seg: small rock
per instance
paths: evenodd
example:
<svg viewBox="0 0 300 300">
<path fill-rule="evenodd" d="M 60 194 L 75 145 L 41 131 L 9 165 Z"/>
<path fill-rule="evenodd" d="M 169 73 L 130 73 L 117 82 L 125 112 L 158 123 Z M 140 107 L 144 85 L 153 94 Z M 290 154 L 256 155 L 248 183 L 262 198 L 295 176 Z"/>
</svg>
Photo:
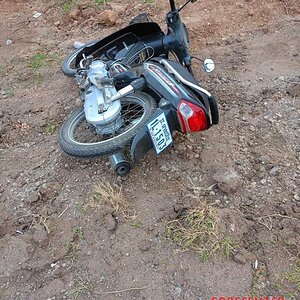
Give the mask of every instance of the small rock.
<svg viewBox="0 0 300 300">
<path fill-rule="evenodd" d="M 81 16 L 82 18 L 82 11 L 78 8 L 74 8 L 76 9 L 71 10 L 68 15 L 70 15 L 68 16 L 74 20 L 76 20 L 80 18 Z"/>
<path fill-rule="evenodd" d="M 240 177 L 234 169 L 230 168 L 227 169 L 218 171 L 213 177 L 216 181 L 218 184 L 219 189 L 225 193 L 234 193 L 238 189 L 240 182 Z"/>
<path fill-rule="evenodd" d="M 110 214 L 108 214 L 105 218 L 105 222 L 106 228 L 110 231 L 114 231 L 116 229 L 117 225 L 117 223 L 114 217 Z"/>
<path fill-rule="evenodd" d="M 265 184 L 267 181 L 265 178 L 260 181 L 261 184 Z"/>
<path fill-rule="evenodd" d="M 10 39 L 7 39 L 5 43 L 6 46 L 8 46 L 12 44 L 14 42 Z"/>
<path fill-rule="evenodd" d="M 293 196 L 294 200 L 299 201 L 300 201 L 300 196 L 297 194 L 296 194 Z"/>
<path fill-rule="evenodd" d="M 259 157 L 259 162 L 265 165 L 266 164 L 268 164 L 270 160 L 268 156 L 261 155 L 263 156 Z"/>
<path fill-rule="evenodd" d="M 36 19 L 42 16 L 42 13 L 38 12 L 34 14 L 33 17 L 34 18 Z"/>
<path fill-rule="evenodd" d="M 115 25 L 119 17 L 118 13 L 114 11 L 110 10 L 105 10 L 100 13 L 99 12 L 98 19 L 98 23 L 106 26 L 110 26 Z"/>
<path fill-rule="evenodd" d="M 160 168 L 160 170 L 164 172 L 167 172 L 171 169 L 165 164 L 163 164 Z"/>
<path fill-rule="evenodd" d="M 56 21 L 54 24 L 54 26 L 59 26 L 60 25 L 60 21 Z"/>
<path fill-rule="evenodd" d="M 279 76 L 279 78 L 278 79 L 282 81 L 286 80 L 285 79 L 285 77 L 283 76 Z"/>
<path fill-rule="evenodd" d="M 182 293 L 182 289 L 180 287 L 176 287 L 174 291 L 174 296 L 180 297 L 181 293 Z"/>
<path fill-rule="evenodd" d="M 47 233 L 44 227 L 41 227 L 36 230 L 35 231 L 33 236 L 33 240 L 38 244 L 43 246 L 46 245 L 47 241 Z"/>
<path fill-rule="evenodd" d="M 274 167 L 270 170 L 270 174 L 274 176 L 275 176 L 279 173 L 280 169 L 280 167 L 276 166 Z"/>
<path fill-rule="evenodd" d="M 241 160 L 236 160 L 235 163 L 237 165 L 243 165 L 243 161 Z"/>
</svg>

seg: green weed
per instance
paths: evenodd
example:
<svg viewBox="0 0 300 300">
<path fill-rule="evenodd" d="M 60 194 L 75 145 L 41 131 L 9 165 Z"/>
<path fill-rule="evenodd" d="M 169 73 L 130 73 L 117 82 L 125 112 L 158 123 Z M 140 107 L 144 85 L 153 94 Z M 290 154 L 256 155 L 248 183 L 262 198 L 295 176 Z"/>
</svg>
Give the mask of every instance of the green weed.
<svg viewBox="0 0 300 300">
<path fill-rule="evenodd" d="M 300 253 L 298 253 L 298 255 L 295 266 L 290 270 L 291 271 L 286 272 L 284 276 L 286 280 L 290 283 L 294 285 L 297 291 L 300 291 Z"/>
<path fill-rule="evenodd" d="M 48 123 L 46 124 L 44 129 L 46 133 L 50 134 L 54 134 L 57 130 L 58 129 L 58 125 L 54 123 Z"/>
<path fill-rule="evenodd" d="M 135 228 L 141 228 L 143 224 L 140 220 L 139 222 L 135 222 L 130 224 L 130 226 L 134 227 Z"/>
<path fill-rule="evenodd" d="M 75 230 L 75 234 L 74 232 L 75 236 L 74 238 L 76 241 L 76 239 L 80 241 L 84 240 L 85 238 L 84 239 L 84 234 L 82 228 L 80 227 L 76 227 Z"/>
<path fill-rule="evenodd" d="M 65 2 L 62 7 L 63 11 L 66 13 L 70 12 L 75 6 L 76 4 L 76 0 L 70 0 L 66 2 Z"/>
<path fill-rule="evenodd" d="M 111 0 L 92 0 L 95 2 L 93 3 L 100 4 L 105 4 L 109 2 Z"/>
<path fill-rule="evenodd" d="M 13 97 L 14 96 L 14 92 L 10 90 L 5 90 L 2 92 L 3 96 L 8 98 L 9 97 Z"/>
<path fill-rule="evenodd" d="M 42 67 L 43 66 L 44 66 L 46 58 L 47 58 L 46 54 L 42 53 L 38 53 L 36 54 L 30 59 L 29 63 L 29 67 L 33 69 L 38 69 Z"/>
<path fill-rule="evenodd" d="M 76 203 L 74 205 L 75 210 L 79 212 L 79 213 L 83 213 L 87 211 L 86 210 L 85 208 L 82 204 Z"/>
</svg>

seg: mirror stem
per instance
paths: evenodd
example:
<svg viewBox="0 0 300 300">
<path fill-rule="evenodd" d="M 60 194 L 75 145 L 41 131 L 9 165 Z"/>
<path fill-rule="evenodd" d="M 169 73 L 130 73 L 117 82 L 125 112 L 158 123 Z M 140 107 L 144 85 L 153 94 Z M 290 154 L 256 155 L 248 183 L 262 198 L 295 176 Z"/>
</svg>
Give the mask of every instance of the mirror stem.
<svg viewBox="0 0 300 300">
<path fill-rule="evenodd" d="M 179 8 L 178 11 L 179 12 L 188 4 L 192 1 L 190 0 L 189 0 Z"/>
</svg>

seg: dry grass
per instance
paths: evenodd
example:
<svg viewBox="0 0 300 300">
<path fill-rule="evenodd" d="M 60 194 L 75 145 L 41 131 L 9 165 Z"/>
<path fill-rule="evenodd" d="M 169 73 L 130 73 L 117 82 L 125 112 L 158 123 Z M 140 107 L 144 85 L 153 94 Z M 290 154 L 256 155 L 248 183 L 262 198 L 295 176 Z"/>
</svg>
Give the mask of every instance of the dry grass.
<svg viewBox="0 0 300 300">
<path fill-rule="evenodd" d="M 125 212 L 127 211 L 128 207 L 128 203 L 125 198 L 123 194 L 122 189 L 121 187 L 115 187 L 111 185 L 111 184 L 107 182 L 104 182 L 97 185 L 93 193 L 89 206 L 93 208 L 97 208 L 100 206 L 104 205 L 108 205 L 112 207 L 112 213 Z"/>
<path fill-rule="evenodd" d="M 32 216 L 33 218 L 30 227 L 37 228 L 42 227 L 40 226 L 44 227 L 44 228 L 49 235 L 50 231 L 48 222 L 49 216 L 45 216 L 34 214 Z"/>
<path fill-rule="evenodd" d="M 229 258 L 234 253 L 236 245 L 232 238 L 221 233 L 217 210 L 210 205 L 205 204 L 199 207 L 189 210 L 186 214 L 178 218 L 167 223 L 165 235 L 167 239 L 171 240 L 172 242 L 181 247 L 184 251 L 190 249 L 196 251 L 201 257 L 204 260 L 217 256 L 223 256 Z"/>
</svg>

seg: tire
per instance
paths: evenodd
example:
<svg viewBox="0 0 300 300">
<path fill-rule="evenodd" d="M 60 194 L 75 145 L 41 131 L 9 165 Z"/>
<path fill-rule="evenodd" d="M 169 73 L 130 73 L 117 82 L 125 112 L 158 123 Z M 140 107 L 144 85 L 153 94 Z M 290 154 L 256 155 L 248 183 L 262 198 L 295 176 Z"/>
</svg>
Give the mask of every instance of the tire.
<svg viewBox="0 0 300 300">
<path fill-rule="evenodd" d="M 127 105 L 128 109 L 124 111 L 128 119 L 128 113 L 132 112 L 130 105 L 139 106 L 143 108 L 142 116 L 138 117 L 138 121 L 131 122 L 131 118 L 127 121 L 123 120 L 123 124 L 129 121 L 128 128 L 125 130 L 121 128 L 116 131 L 117 132 L 122 129 L 123 131 L 114 136 L 103 135 L 97 134 L 95 127 L 94 127 L 86 122 L 83 108 L 76 109 L 65 121 L 60 129 L 59 138 L 59 143 L 63 151 L 73 156 L 80 157 L 92 157 L 112 154 L 122 149 L 131 142 L 134 137 L 149 119 L 157 107 L 155 100 L 147 94 L 139 92 L 127 96 L 121 99 L 122 110 Z M 76 134 L 76 130 L 80 132 L 80 126 L 84 125 L 93 136 L 93 138 L 108 138 L 100 141 L 92 142 L 84 142 L 76 140 L 77 138 L 73 136 Z M 135 116 L 138 113 L 134 113 Z"/>
<path fill-rule="evenodd" d="M 75 77 L 77 70 L 77 66 L 75 65 L 75 61 L 74 61 L 77 55 L 82 49 L 95 43 L 95 40 L 94 42 L 90 42 L 79 48 L 73 52 L 68 55 L 64 60 L 61 67 L 63 74 L 69 77 Z"/>
</svg>

